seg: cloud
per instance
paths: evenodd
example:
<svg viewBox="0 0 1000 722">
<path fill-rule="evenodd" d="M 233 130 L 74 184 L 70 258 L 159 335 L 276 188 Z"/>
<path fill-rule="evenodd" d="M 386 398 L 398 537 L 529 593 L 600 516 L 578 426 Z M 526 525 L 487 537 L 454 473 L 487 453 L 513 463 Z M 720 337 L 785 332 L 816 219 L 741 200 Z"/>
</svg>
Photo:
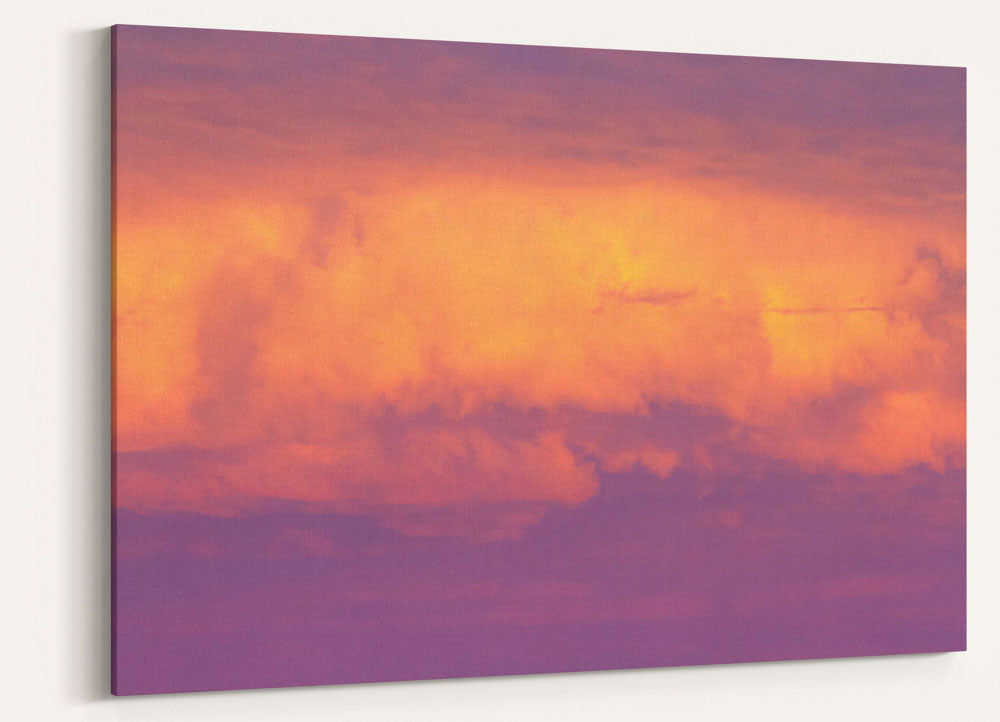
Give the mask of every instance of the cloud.
<svg viewBox="0 0 1000 722">
<path fill-rule="evenodd" d="M 555 505 L 583 504 L 596 493 L 599 474 L 641 469 L 667 483 L 678 468 L 716 469 L 751 454 L 854 473 L 883 474 L 922 464 L 937 469 L 964 464 L 965 342 L 964 144 L 951 132 L 961 118 L 938 106 L 941 87 L 965 87 L 950 75 L 915 69 L 908 96 L 872 68 L 668 57 L 384 43 L 303 41 L 302 58 L 257 56 L 251 36 L 231 36 L 215 50 L 182 33 L 173 44 L 121 45 L 132 61 L 120 64 L 115 245 L 115 443 L 121 458 L 117 503 L 133 508 L 176 508 L 231 515 L 276 499 L 368 515 L 408 535 L 443 533 L 495 539 L 515 537 Z M 813 107 L 794 101 L 812 72 L 831 80 Z M 768 102 L 722 83 L 719 68 L 734 70 Z M 650 85 L 643 63 L 660 64 L 671 94 Z M 169 460 L 157 466 L 132 463 L 149 452 Z"/>
<path fill-rule="evenodd" d="M 121 229 L 118 260 L 117 443 L 121 452 L 183 444 L 209 449 L 253 449 L 239 464 L 219 464 L 171 492 L 187 506 L 214 499 L 221 484 L 236 498 L 280 498 L 345 505 L 451 507 L 520 502 L 578 503 L 594 493 L 597 483 L 587 457 L 611 473 L 638 465 L 665 478 L 695 447 L 594 434 L 551 418 L 528 439 L 469 427 L 449 430 L 419 419 L 429 411 L 459 421 L 502 404 L 521 410 L 579 409 L 584 414 L 648 415 L 651 402 L 711 409 L 744 431 L 701 440 L 700 453 L 725 446 L 877 474 L 916 464 L 958 463 L 964 436 L 964 396 L 955 371 L 964 369 L 962 332 L 934 333 L 936 298 L 945 314 L 956 312 L 941 279 L 961 284 L 960 267 L 944 270 L 962 236 L 894 217 L 848 217 L 776 196 L 706 195 L 678 184 L 667 190 L 647 184 L 621 189 L 507 183 L 464 177 L 337 201 L 337 215 L 364 219 L 366 239 L 358 244 L 352 227 L 309 205 L 209 204 L 179 221 L 169 205 L 160 224 L 143 219 Z M 821 408 L 849 388 L 866 389 L 871 401 Z M 387 413 L 403 420 L 393 440 L 376 429 Z M 325 228 L 326 263 L 315 264 L 316 227 Z M 146 478 L 140 498 L 163 485 Z M 699 288 L 667 298 L 663 288 Z M 421 528 L 401 515 L 397 527 Z"/>
<path fill-rule="evenodd" d="M 393 440 L 372 432 L 322 445 L 297 443 L 261 444 L 237 450 L 206 452 L 182 447 L 167 455 L 126 454 L 119 466 L 117 497 L 120 506 L 142 510 L 196 511 L 232 516 L 274 501 L 299 502 L 315 510 L 366 514 L 375 517 L 384 527 L 415 535 L 451 534 L 492 540 L 516 536 L 540 519 L 548 504 L 576 505 L 596 494 L 598 484 L 593 464 L 576 458 L 556 431 L 530 438 L 504 440 L 475 430 L 412 430 Z"/>
</svg>

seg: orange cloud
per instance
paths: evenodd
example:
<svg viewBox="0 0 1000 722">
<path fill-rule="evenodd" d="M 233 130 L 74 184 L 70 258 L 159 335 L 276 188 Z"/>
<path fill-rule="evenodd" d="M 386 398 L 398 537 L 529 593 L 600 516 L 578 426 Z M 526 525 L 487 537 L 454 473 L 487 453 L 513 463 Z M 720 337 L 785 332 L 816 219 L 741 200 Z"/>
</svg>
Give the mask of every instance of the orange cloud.
<svg viewBox="0 0 1000 722">
<path fill-rule="evenodd" d="M 386 526 L 421 536 L 450 526 L 465 535 L 505 538 L 538 521 L 545 503 L 577 504 L 596 494 L 598 483 L 592 463 L 577 459 L 557 432 L 547 432 L 533 438 L 500 440 L 481 431 L 411 430 L 393 441 L 371 432 L 321 445 L 296 443 L 260 444 L 235 453 L 207 454 L 180 468 L 169 463 L 124 470 L 119 475 L 118 504 L 138 510 L 185 510 L 231 515 L 268 501 L 295 501 L 347 513 L 375 513 Z M 476 531 L 475 518 L 490 510 L 491 525 Z M 453 507 L 461 511 L 450 518 L 433 513 L 434 507 Z"/>
<path fill-rule="evenodd" d="M 422 45 L 409 73 L 358 43 L 335 78 L 289 73 L 303 92 L 246 79 L 241 68 L 270 73 L 235 35 L 229 50 L 138 48 L 172 70 L 150 83 L 121 77 L 115 238 L 116 446 L 120 455 L 193 448 L 210 454 L 180 471 L 150 467 L 121 471 L 117 503 L 135 508 L 180 508 L 230 514 L 266 500 L 281 499 L 382 515 L 383 524 L 414 535 L 447 528 L 468 535 L 486 506 L 513 505 L 493 512 L 499 538 L 538 520 L 548 504 L 579 504 L 596 493 L 596 473 L 643 469 L 665 480 L 682 464 L 711 470 L 729 453 L 770 455 L 813 468 L 880 474 L 922 464 L 938 469 L 964 463 L 965 265 L 959 144 L 872 127 L 861 130 L 773 101 L 790 116 L 776 126 L 765 107 L 738 124 L 693 102 L 674 113 L 653 98 L 634 98 L 609 79 L 642 66 L 639 56 L 604 57 L 608 77 L 570 83 L 558 98 L 530 73 L 483 65 L 490 53 L 439 57 Z M 642 418 L 673 403 L 727 419 L 728 426 L 696 441 L 610 434 L 568 421 L 564 412 Z M 473 423 L 499 406 L 544 419 L 527 432 Z M 693 60 L 683 82 L 708 93 L 718 78 Z M 225 72 L 235 88 L 188 76 L 191 63 Z M 772 77 L 797 88 L 806 69 L 790 66 Z M 841 88 L 820 103 L 838 109 L 851 94 Z M 458 81 L 503 70 L 504 83 Z M 306 40 L 306 54 L 329 51 Z M 848 103 L 845 118 L 867 112 Z"/>
</svg>

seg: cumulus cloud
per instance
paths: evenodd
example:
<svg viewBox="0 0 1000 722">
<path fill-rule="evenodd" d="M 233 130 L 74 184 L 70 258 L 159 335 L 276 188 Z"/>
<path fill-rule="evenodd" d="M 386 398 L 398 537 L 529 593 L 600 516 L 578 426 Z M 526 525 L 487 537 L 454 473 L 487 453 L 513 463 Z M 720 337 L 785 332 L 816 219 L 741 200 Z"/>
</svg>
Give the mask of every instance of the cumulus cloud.
<svg viewBox="0 0 1000 722">
<path fill-rule="evenodd" d="M 381 56 L 386 47 L 344 43 L 343 78 L 290 73 L 292 89 L 243 77 L 255 66 L 241 36 L 219 51 L 193 46 L 179 57 L 153 44 L 120 81 L 115 294 L 115 438 L 121 456 L 117 503 L 134 508 L 178 508 L 228 515 L 273 499 L 371 515 L 402 533 L 508 538 L 533 524 L 551 505 L 583 503 L 597 492 L 599 474 L 644 471 L 664 481 L 685 464 L 709 471 L 734 455 L 758 454 L 855 473 L 885 473 L 923 464 L 936 469 L 964 464 L 965 256 L 959 145 L 941 134 L 954 119 L 929 112 L 927 126 L 897 128 L 905 142 L 878 125 L 857 132 L 832 120 L 838 95 L 809 110 L 773 100 L 781 131 L 770 141 L 768 108 L 747 108 L 742 126 L 693 98 L 704 96 L 728 108 L 713 74 L 691 59 L 671 82 L 691 85 L 682 108 L 618 93 L 615 82 L 573 80 L 554 98 L 529 74 L 485 50 L 441 54 L 421 44 L 407 74 Z M 185 80 L 189 64 L 225 69 L 233 88 Z M 639 58 L 601 56 L 606 78 L 635 76 Z M 673 432 L 694 416 L 724 420 L 694 436 Z M 321 68 L 333 52 L 317 41 L 303 51 Z M 775 74 L 781 87 L 798 87 L 807 67 Z M 132 463 L 148 452 L 172 460 L 159 465 Z M 913 146 L 927 150 L 926 163 L 912 163 Z M 764 75 L 742 78 L 765 93 Z M 845 119 L 871 104 L 842 107 Z M 389 103 L 389 89 L 406 102 Z"/>
<path fill-rule="evenodd" d="M 960 334 L 933 333 L 934 302 L 961 269 L 940 270 L 960 237 L 942 232 L 935 239 L 902 218 L 842 216 L 782 198 L 706 195 L 682 186 L 615 189 L 503 184 L 465 179 L 341 201 L 337 215 L 365 218 L 366 240 L 357 244 L 351 225 L 326 222 L 327 262 L 314 264 L 316 233 L 309 206 L 207 206 L 185 230 L 172 221 L 128 229 L 119 248 L 117 441 L 122 452 L 180 444 L 210 449 L 251 448 L 241 462 L 217 464 L 182 483 L 189 506 L 229 488 L 233 498 L 279 498 L 349 505 L 471 506 L 504 502 L 579 503 L 597 490 L 591 459 L 604 471 L 621 472 L 638 466 L 666 479 L 687 451 L 648 441 L 571 431 L 555 420 L 527 439 L 469 428 L 450 429 L 425 425 L 416 417 L 431 410 L 457 421 L 501 404 L 522 410 L 571 408 L 594 414 L 648 414 L 650 404 L 676 402 L 716 411 L 746 432 L 713 440 L 814 464 L 876 474 L 922 463 L 938 468 L 957 461 L 964 436 L 964 404 L 955 368 L 964 366 Z M 853 388 L 871 391 L 865 404 L 822 405 Z M 372 425 L 388 413 L 405 420 L 393 439 Z M 145 478 L 133 498 L 154 499 L 157 482 Z M 664 288 L 692 288 L 665 301 Z M 942 248 L 929 261 L 929 239 Z"/>
</svg>

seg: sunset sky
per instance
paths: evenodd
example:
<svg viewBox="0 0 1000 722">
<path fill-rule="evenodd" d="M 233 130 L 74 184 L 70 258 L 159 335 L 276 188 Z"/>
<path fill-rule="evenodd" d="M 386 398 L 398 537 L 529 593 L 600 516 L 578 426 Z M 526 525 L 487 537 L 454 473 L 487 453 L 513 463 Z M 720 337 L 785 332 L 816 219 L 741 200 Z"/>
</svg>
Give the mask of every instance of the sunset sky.
<svg viewBox="0 0 1000 722">
<path fill-rule="evenodd" d="M 115 271 L 115 686 L 119 694 L 952 650 L 965 646 L 965 70 L 950 68 L 119 26 L 114 29 Z"/>
</svg>

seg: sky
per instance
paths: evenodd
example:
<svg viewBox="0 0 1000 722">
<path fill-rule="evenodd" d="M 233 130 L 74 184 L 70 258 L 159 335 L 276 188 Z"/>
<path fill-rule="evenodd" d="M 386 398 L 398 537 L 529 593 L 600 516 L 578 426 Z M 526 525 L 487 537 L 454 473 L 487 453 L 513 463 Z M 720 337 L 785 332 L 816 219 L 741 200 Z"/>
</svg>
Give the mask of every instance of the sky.
<svg viewBox="0 0 1000 722">
<path fill-rule="evenodd" d="M 114 29 L 114 687 L 127 694 L 956 650 L 965 645 L 965 70 L 956 68 L 119 26 Z"/>
</svg>

